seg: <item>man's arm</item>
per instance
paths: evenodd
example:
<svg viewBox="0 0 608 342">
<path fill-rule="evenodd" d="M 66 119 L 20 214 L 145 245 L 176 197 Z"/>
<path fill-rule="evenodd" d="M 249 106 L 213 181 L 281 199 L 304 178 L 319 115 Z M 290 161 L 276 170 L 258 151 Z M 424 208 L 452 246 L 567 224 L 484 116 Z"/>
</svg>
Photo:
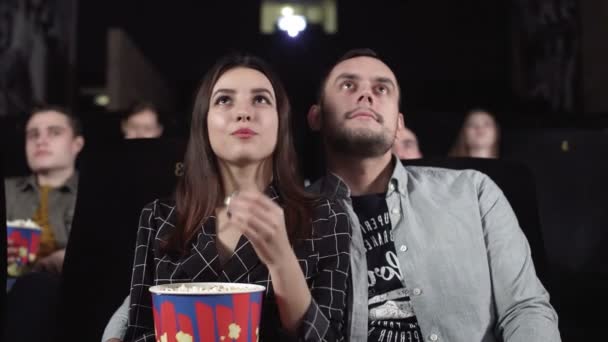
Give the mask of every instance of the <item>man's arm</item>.
<svg viewBox="0 0 608 342">
<path fill-rule="evenodd" d="M 482 222 L 487 249 L 490 271 L 492 275 L 492 284 L 497 315 L 496 336 L 502 336 L 503 340 L 508 342 L 561 341 L 558 329 L 558 316 L 549 302 L 549 295 L 538 278 L 535 271 L 528 242 L 520 227 L 516 217 L 505 196 L 495 183 L 488 176 L 483 176 L 479 188 L 479 199 Z"/>
<path fill-rule="evenodd" d="M 123 302 L 115 312 L 112 316 L 105 328 L 101 342 L 106 342 L 123 341 L 125 336 L 126 331 L 128 324 L 128 312 L 129 308 L 130 296 L 127 296 Z"/>
</svg>

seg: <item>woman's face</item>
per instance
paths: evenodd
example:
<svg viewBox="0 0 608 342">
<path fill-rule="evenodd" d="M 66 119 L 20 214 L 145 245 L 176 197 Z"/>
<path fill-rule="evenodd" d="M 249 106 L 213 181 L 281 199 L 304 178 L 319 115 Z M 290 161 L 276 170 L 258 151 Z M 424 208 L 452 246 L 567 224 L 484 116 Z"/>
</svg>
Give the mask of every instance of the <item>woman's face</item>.
<svg viewBox="0 0 608 342">
<path fill-rule="evenodd" d="M 243 165 L 262 161 L 272 156 L 276 146 L 278 131 L 278 113 L 274 90 L 268 78 L 262 73 L 253 69 L 242 67 L 237 67 L 227 71 L 221 76 L 213 87 L 207 119 L 209 139 L 212 149 L 219 160 L 232 164 Z"/>
<path fill-rule="evenodd" d="M 470 148 L 491 148 L 495 143 L 497 138 L 496 125 L 494 119 L 488 114 L 484 112 L 475 112 L 467 118 L 464 129 L 466 145 Z"/>
</svg>

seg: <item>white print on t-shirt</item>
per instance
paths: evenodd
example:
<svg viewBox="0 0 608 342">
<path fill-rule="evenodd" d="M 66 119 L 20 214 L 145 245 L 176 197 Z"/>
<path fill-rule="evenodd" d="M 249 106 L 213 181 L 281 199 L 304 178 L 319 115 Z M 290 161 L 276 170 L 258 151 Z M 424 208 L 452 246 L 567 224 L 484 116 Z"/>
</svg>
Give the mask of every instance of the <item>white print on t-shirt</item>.
<svg viewBox="0 0 608 342">
<path fill-rule="evenodd" d="M 388 266 L 377 267 L 372 271 L 368 269 L 368 287 L 373 287 L 376 283 L 376 277 L 379 277 L 385 281 L 389 281 L 396 276 L 399 280 L 403 280 L 403 278 L 400 267 L 400 263 L 394 251 L 388 251 L 385 256 Z"/>
<path fill-rule="evenodd" d="M 396 331 L 385 329 L 383 329 L 378 337 L 377 342 L 421 342 L 422 339 L 418 331 Z M 372 328 L 367 335 L 371 335 L 376 328 Z"/>
<path fill-rule="evenodd" d="M 370 218 L 364 222 L 361 223 L 361 229 L 363 233 L 368 233 L 376 230 L 379 228 L 383 227 L 384 225 L 388 225 L 391 223 L 390 218 L 390 216 L 388 212 L 387 212 L 382 215 L 377 215 L 379 216 Z"/>
<path fill-rule="evenodd" d="M 414 312 L 413 307 L 410 301 L 396 301 L 390 300 L 379 306 L 374 308 L 370 308 L 369 313 L 369 320 L 374 321 L 380 320 L 399 319 L 405 319 L 414 316 Z"/>
<path fill-rule="evenodd" d="M 392 230 L 390 231 L 385 230 L 384 232 L 379 232 L 374 235 L 371 235 L 371 237 L 367 237 L 364 239 L 364 243 L 366 250 L 370 251 L 374 248 L 379 247 L 390 242 L 393 242 L 394 240 L 393 234 Z"/>
</svg>

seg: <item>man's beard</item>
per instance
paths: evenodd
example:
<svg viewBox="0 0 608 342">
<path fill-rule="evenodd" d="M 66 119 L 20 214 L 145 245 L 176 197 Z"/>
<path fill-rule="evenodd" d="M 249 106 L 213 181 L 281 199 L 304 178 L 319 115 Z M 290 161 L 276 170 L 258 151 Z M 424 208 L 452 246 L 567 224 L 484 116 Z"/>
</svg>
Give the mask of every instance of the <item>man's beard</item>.
<svg viewBox="0 0 608 342">
<path fill-rule="evenodd" d="M 330 118 L 337 117 L 336 113 L 331 113 L 331 109 L 324 105 L 321 107 L 322 127 L 322 134 L 328 149 L 338 154 L 350 157 L 361 158 L 369 158 L 381 156 L 391 149 L 394 141 L 394 135 L 384 129 L 380 132 L 375 132 L 369 129 L 350 129 L 336 125 Z M 382 123 L 384 118 L 380 117 L 378 121 Z"/>
</svg>

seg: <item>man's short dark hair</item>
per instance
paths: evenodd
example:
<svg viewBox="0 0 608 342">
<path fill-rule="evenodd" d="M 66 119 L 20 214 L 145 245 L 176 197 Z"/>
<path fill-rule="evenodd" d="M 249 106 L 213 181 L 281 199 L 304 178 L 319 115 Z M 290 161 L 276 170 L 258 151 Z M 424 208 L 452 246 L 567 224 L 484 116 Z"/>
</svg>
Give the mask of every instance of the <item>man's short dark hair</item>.
<svg viewBox="0 0 608 342">
<path fill-rule="evenodd" d="M 26 122 L 28 122 L 35 115 L 39 113 L 49 111 L 53 111 L 62 114 L 66 117 L 75 137 L 79 136 L 83 136 L 83 132 L 82 125 L 80 119 L 76 116 L 68 108 L 61 106 L 57 105 L 53 105 L 41 104 L 43 105 L 38 105 L 33 108 Z"/>
<path fill-rule="evenodd" d="M 128 110 L 126 111 L 124 117 L 123 115 L 122 121 L 126 121 L 134 115 L 144 111 L 150 111 L 154 113 L 158 124 L 162 124 L 161 114 L 157 107 L 153 103 L 149 102 L 137 102 L 130 106 Z"/>
<path fill-rule="evenodd" d="M 377 52 L 370 48 L 356 48 L 349 50 L 345 53 L 334 63 L 326 70 L 322 77 L 318 92 L 317 98 L 318 104 L 321 104 L 323 100 L 323 93 L 326 83 L 331 72 L 336 66 L 344 61 L 355 58 L 362 57 L 368 57 L 376 59 L 380 61 L 388 66 L 385 60 L 383 60 Z M 399 105 L 401 105 L 401 90 L 398 84 L 397 85 L 399 92 Z"/>
</svg>

